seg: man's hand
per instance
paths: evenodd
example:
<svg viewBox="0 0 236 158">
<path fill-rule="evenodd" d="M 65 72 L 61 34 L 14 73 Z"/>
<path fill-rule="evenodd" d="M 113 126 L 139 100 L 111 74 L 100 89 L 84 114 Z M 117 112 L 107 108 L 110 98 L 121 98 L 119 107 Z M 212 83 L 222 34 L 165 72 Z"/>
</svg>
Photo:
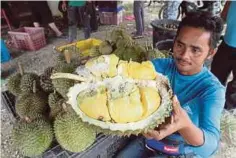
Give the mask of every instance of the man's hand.
<svg viewBox="0 0 236 158">
<path fill-rule="evenodd" d="M 146 135 L 145 133 L 144 135 L 146 138 L 151 139 L 161 140 L 167 136 L 171 135 L 172 134 L 177 131 L 182 130 L 189 127 L 192 123 L 188 115 L 185 110 L 181 107 L 179 102 L 176 96 L 174 96 L 173 101 L 173 113 L 171 117 L 171 120 L 169 124 L 161 125 L 163 126 L 158 127 L 158 130 L 149 130 Z"/>
</svg>

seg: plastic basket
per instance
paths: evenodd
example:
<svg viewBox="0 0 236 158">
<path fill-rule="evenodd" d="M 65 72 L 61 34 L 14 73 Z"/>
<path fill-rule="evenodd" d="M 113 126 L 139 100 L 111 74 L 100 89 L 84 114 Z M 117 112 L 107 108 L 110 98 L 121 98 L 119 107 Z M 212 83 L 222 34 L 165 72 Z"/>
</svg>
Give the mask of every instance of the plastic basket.
<svg viewBox="0 0 236 158">
<path fill-rule="evenodd" d="M 118 12 L 99 12 L 99 15 L 101 24 L 110 25 L 118 25 L 123 22 L 123 9 Z"/>
<path fill-rule="evenodd" d="M 18 49 L 25 50 L 29 50 L 34 51 L 39 49 L 45 46 L 46 45 L 46 41 L 44 32 L 44 28 L 40 27 L 23 27 L 13 31 L 9 31 L 8 33 L 10 36 L 14 44 L 14 47 Z"/>
</svg>

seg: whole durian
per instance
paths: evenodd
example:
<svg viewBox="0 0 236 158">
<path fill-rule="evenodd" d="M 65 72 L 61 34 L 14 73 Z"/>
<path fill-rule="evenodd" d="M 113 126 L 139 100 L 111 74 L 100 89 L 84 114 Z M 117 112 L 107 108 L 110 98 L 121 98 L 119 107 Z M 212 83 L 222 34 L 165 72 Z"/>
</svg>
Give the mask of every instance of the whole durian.
<svg viewBox="0 0 236 158">
<path fill-rule="evenodd" d="M 19 73 L 12 75 L 8 78 L 7 85 L 8 90 L 14 95 L 17 96 L 21 93 L 20 84 L 22 75 Z"/>
<path fill-rule="evenodd" d="M 103 41 L 99 46 L 99 51 L 102 55 L 106 55 L 111 54 L 113 50 L 112 46 L 109 41 L 105 40 L 107 41 Z"/>
<path fill-rule="evenodd" d="M 53 92 L 54 88 L 52 83 L 52 79 L 51 81 L 50 77 L 53 71 L 53 67 L 47 67 L 49 68 L 45 69 L 44 73 L 41 75 L 40 76 L 40 85 L 44 92 L 49 93 Z"/>
<path fill-rule="evenodd" d="M 54 128 L 55 136 L 59 144 L 65 149 L 72 152 L 80 152 L 84 150 L 88 147 L 95 141 L 96 137 L 96 133 L 95 129 L 82 122 L 76 114 L 72 109 L 69 110 L 61 113 L 57 115 L 57 116 L 54 123 Z"/>
<path fill-rule="evenodd" d="M 15 147 L 20 150 L 21 153 L 25 156 L 30 156 L 28 157 L 37 156 L 41 154 L 48 149 L 52 142 L 53 138 L 53 131 L 51 125 L 43 119 L 39 118 L 29 123 L 23 121 L 19 122 L 16 123 L 13 128 L 12 134 Z"/>
<path fill-rule="evenodd" d="M 37 74 L 33 73 L 23 73 L 25 74 L 21 77 L 21 81 L 20 86 L 22 92 L 27 93 L 32 93 L 33 91 L 33 84 L 34 82 L 36 83 L 36 87 L 38 90 L 40 86 L 39 77 Z"/>
<path fill-rule="evenodd" d="M 50 93 L 48 97 L 48 103 L 50 107 L 50 116 L 51 118 L 55 118 L 60 111 L 62 111 L 62 105 L 64 101 L 65 100 L 61 98 L 63 97 L 56 92 L 53 93 Z"/>
<path fill-rule="evenodd" d="M 33 120 L 39 115 L 44 116 L 48 109 L 48 102 L 47 95 L 44 93 L 40 91 L 36 91 L 34 87 L 34 89 L 33 92 L 29 94 L 27 93 L 21 93 L 19 96 L 15 106 L 16 110 L 16 112 L 20 117 L 20 118 L 28 120 L 27 119 Z M 35 86 L 35 81 L 34 84 Z"/>
<path fill-rule="evenodd" d="M 66 93 L 67 93 L 69 88 L 74 85 L 74 81 L 69 79 L 55 79 L 51 81 L 53 82 L 52 83 L 56 91 L 62 96 L 66 99 L 67 99 Z M 58 64 L 54 67 L 53 72 L 54 73 L 61 72 L 66 73 L 70 73 L 74 72 L 76 67 L 75 66 L 74 64 L 70 63 L 71 64 L 65 63 L 60 63 L 62 64 Z"/>
</svg>

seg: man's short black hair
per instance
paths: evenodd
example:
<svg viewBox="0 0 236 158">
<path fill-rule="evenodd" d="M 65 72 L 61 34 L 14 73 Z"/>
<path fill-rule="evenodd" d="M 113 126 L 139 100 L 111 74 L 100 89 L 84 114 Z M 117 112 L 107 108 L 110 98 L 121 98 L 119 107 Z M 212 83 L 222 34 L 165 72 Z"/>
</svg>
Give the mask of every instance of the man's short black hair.
<svg viewBox="0 0 236 158">
<path fill-rule="evenodd" d="M 219 42 L 223 28 L 223 22 L 221 18 L 217 16 L 212 16 L 210 13 L 206 12 L 201 12 L 197 11 L 199 12 L 194 12 L 190 13 L 184 18 L 182 20 L 179 25 L 177 33 L 177 37 L 182 27 L 187 26 L 193 27 L 196 28 L 201 28 L 211 33 L 211 37 L 209 42 L 209 46 L 212 48 L 216 48 L 217 47 L 217 43 Z"/>
</svg>

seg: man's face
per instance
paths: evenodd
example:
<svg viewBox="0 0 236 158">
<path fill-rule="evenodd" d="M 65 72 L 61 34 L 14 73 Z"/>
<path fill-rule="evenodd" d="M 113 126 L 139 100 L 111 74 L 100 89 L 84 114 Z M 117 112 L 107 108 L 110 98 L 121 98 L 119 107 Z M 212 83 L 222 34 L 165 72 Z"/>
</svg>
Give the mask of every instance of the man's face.
<svg viewBox="0 0 236 158">
<path fill-rule="evenodd" d="M 184 75 L 192 75 L 197 73 L 200 72 L 204 62 L 208 55 L 212 55 L 214 52 L 214 50 L 210 49 L 209 43 L 211 34 L 203 29 L 185 26 L 183 27 L 182 27 L 177 37 L 176 37 L 173 49 L 175 62 L 179 72 Z"/>
</svg>

